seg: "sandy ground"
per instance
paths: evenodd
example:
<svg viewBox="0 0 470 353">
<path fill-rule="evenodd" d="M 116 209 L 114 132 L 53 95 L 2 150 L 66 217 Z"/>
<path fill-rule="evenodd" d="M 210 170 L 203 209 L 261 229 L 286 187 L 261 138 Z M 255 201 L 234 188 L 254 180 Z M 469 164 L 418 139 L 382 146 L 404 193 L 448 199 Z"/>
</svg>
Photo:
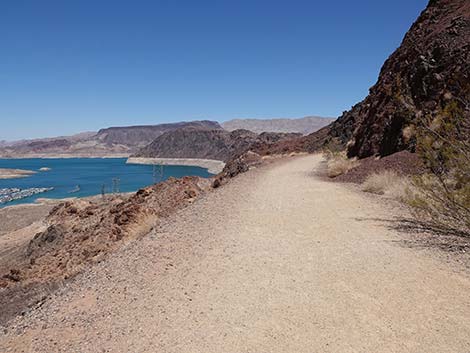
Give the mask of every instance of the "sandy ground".
<svg viewBox="0 0 470 353">
<path fill-rule="evenodd" d="M 403 236 L 387 226 L 396 209 L 339 184 L 326 182 L 312 174 L 321 161 L 319 156 L 306 156 L 279 163 L 244 174 L 171 217 L 161 227 L 140 241 L 132 244 L 79 276 L 35 310 L 15 319 L 0 335 L 0 351 L 29 352 L 364 352 L 470 352 L 470 275 L 430 252 L 404 247 Z"/>
</svg>

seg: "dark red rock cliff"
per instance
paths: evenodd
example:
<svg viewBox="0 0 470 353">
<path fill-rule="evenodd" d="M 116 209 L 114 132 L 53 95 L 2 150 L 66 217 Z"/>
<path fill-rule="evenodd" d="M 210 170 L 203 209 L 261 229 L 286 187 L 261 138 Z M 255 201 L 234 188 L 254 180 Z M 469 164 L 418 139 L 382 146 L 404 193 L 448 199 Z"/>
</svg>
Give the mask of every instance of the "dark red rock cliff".
<svg viewBox="0 0 470 353">
<path fill-rule="evenodd" d="M 432 0 L 405 36 L 401 45 L 384 63 L 377 82 L 370 90 L 370 94 L 364 100 L 342 115 L 337 121 L 330 125 L 329 139 L 335 138 L 348 146 L 348 155 L 362 158 L 374 155 L 385 156 L 403 150 L 414 151 L 415 143 L 412 127 L 420 122 L 422 116 L 438 114 L 450 101 L 457 102 L 464 112 L 464 117 L 469 120 L 470 114 L 463 102 L 470 102 L 470 0 Z M 310 138 L 315 138 L 315 132 Z"/>
</svg>

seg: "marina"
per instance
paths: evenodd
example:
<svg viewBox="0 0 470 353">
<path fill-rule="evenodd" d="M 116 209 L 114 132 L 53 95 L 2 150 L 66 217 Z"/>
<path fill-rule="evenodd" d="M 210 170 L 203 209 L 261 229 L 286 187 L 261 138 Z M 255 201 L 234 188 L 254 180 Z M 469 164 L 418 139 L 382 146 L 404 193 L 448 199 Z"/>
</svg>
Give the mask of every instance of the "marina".
<svg viewBox="0 0 470 353">
<path fill-rule="evenodd" d="M 0 189 L 0 205 L 7 203 L 12 201 L 19 200 L 50 191 L 54 190 L 53 186 L 48 188 L 30 188 L 26 189 L 12 188 L 6 188 Z"/>
</svg>

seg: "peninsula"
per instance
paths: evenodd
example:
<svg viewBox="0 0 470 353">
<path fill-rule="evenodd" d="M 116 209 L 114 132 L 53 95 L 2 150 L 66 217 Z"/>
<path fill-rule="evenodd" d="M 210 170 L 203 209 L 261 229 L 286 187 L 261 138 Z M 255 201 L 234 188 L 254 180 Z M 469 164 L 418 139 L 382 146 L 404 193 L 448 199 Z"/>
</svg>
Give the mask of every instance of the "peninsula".
<svg viewBox="0 0 470 353">
<path fill-rule="evenodd" d="M 22 178 L 30 176 L 36 173 L 35 171 L 19 169 L 0 168 L 0 179 L 9 179 Z"/>
</svg>

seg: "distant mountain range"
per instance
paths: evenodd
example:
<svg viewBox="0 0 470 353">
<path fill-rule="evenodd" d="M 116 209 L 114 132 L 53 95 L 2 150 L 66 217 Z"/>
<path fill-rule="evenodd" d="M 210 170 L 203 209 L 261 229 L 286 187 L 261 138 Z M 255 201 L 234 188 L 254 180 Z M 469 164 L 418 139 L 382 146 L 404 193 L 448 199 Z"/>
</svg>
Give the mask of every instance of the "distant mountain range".
<svg viewBox="0 0 470 353">
<path fill-rule="evenodd" d="M 221 126 L 218 122 L 209 120 L 150 125 L 105 128 L 95 132 L 86 132 L 70 136 L 15 141 L 11 142 L 0 141 L 0 157 L 7 158 L 62 157 L 125 157 L 137 153 L 143 154 L 155 151 L 158 145 L 158 155 L 175 156 L 190 158 L 189 155 L 203 155 L 204 148 L 208 148 L 205 153 L 212 156 L 219 154 L 223 160 L 234 148 L 229 146 L 236 141 L 231 141 L 227 132 L 243 129 L 248 137 L 250 133 L 254 136 L 262 132 L 307 133 L 314 131 L 330 123 L 334 119 L 314 117 L 307 117 L 299 119 L 238 119 L 225 122 Z M 179 139 L 184 138 L 184 142 L 179 144 L 165 140 L 170 138 Z M 177 130 L 185 130 L 178 134 L 167 134 Z M 214 149 L 218 142 L 221 148 L 217 153 Z M 165 134 L 165 138 L 155 141 L 159 137 Z M 176 151 L 169 150 L 176 147 L 180 150 Z M 191 146 L 190 141 L 198 145 Z M 238 143 L 244 139 L 236 139 Z M 202 141 L 207 138 L 211 141 Z"/>
<path fill-rule="evenodd" d="M 71 136 L 18 141 L 7 143 L 0 147 L 0 156 L 6 158 L 63 157 L 126 157 L 144 147 L 150 143 L 156 138 L 166 132 L 182 128 L 207 129 L 222 129 L 220 125 L 216 122 L 210 121 L 194 121 L 190 122 L 183 122 L 144 126 L 112 127 L 93 132 L 83 133 Z"/>
<path fill-rule="evenodd" d="M 240 129 L 245 129 L 256 133 L 269 132 L 300 133 L 306 135 L 316 131 L 332 123 L 336 119 L 332 118 L 327 118 L 312 116 L 302 118 L 294 119 L 279 118 L 275 119 L 237 119 L 231 120 L 221 123 L 223 128 L 229 131 Z"/>
</svg>

